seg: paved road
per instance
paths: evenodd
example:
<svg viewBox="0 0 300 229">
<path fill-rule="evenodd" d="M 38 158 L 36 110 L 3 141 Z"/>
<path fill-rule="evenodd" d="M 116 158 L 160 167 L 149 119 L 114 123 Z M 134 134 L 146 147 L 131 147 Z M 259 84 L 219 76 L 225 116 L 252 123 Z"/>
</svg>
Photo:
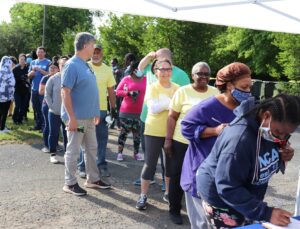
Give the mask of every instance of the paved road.
<svg viewBox="0 0 300 229">
<path fill-rule="evenodd" d="M 176 226 L 169 221 L 167 211 L 168 207 L 162 200 L 162 194 L 159 184 L 151 185 L 149 197 L 149 208 L 145 211 L 136 211 L 135 205 L 140 189 L 132 185 L 132 181 L 139 176 L 142 166 L 142 162 L 134 161 L 132 157 L 132 146 L 127 145 L 125 152 L 125 161 L 120 163 L 115 160 L 116 154 L 111 152 L 116 152 L 116 131 L 111 131 L 110 135 L 108 155 L 109 166 L 112 176 L 109 180 L 113 184 L 113 189 L 100 191 L 89 189 L 87 197 L 77 197 L 63 192 L 62 188 L 64 181 L 64 171 L 63 156 L 59 155 L 60 164 L 54 165 L 49 163 L 49 155 L 40 151 L 41 145 L 18 145 L 12 144 L 0 145 L 0 228 L 141 228 L 145 229 L 152 228 L 189 228 L 186 212 L 184 212 L 184 226 Z M 293 212 L 294 208 L 296 188 L 298 181 L 298 167 L 300 159 L 300 130 L 290 139 L 296 149 L 296 153 L 284 176 L 278 174 L 272 179 L 266 200 L 275 206 L 282 207 Z M 157 183 L 161 182 L 158 165 Z M 85 181 L 79 178 L 79 182 L 82 186 Z M 131 138 L 127 143 L 132 144 Z"/>
</svg>

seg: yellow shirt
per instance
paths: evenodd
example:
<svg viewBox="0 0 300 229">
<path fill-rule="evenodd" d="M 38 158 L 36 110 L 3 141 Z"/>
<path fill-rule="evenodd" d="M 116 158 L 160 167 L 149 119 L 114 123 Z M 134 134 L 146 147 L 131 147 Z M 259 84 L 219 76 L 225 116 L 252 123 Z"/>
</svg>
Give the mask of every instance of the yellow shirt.
<svg viewBox="0 0 300 229">
<path fill-rule="evenodd" d="M 186 144 L 189 144 L 189 141 L 182 136 L 181 131 L 181 122 L 189 110 L 195 105 L 207 98 L 219 94 L 219 92 L 217 88 L 208 85 L 208 89 L 205 93 L 194 90 L 191 84 L 182 87 L 177 90 L 174 95 L 170 103 L 170 109 L 171 109 L 176 112 L 180 113 L 180 114 L 176 123 L 176 124 L 173 136 L 173 140 Z"/>
<path fill-rule="evenodd" d="M 112 68 L 103 63 L 99 66 L 94 65 L 90 60 L 89 62 L 89 64 L 93 70 L 96 76 L 97 85 L 99 93 L 100 110 L 107 110 L 107 89 L 116 85 L 116 81 L 115 80 L 112 72 Z"/>
<path fill-rule="evenodd" d="M 145 130 L 144 134 L 147 135 L 161 137 L 165 137 L 166 135 L 167 120 L 168 114 L 168 110 L 165 110 L 161 112 L 156 114 L 152 114 L 150 109 L 148 109 L 147 117 L 145 123 Z M 166 99 L 167 96 L 170 100 L 175 92 L 179 87 L 176 83 L 171 83 L 171 87 L 169 88 L 165 88 L 159 84 L 159 82 L 158 81 L 153 83 L 147 88 L 145 97 L 145 101 L 149 108 L 148 101 L 151 99 L 155 99 L 161 102 Z"/>
</svg>

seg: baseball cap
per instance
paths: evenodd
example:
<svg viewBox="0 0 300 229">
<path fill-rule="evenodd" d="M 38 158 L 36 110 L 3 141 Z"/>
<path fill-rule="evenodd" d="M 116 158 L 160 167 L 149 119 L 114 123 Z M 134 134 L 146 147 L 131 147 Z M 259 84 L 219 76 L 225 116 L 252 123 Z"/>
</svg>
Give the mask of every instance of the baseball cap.
<svg viewBox="0 0 300 229">
<path fill-rule="evenodd" d="M 94 47 L 94 49 L 97 49 L 102 50 L 102 46 L 98 44 L 95 44 Z"/>
</svg>

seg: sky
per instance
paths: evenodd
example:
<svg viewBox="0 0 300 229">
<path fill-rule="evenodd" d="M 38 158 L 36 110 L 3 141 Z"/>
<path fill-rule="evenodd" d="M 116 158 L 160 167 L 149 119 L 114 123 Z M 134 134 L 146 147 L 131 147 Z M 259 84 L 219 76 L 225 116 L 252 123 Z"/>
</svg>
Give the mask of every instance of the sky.
<svg viewBox="0 0 300 229">
<path fill-rule="evenodd" d="M 9 9 L 13 6 L 15 2 L 14 2 L 11 0 L 0 0 L 0 24 L 3 21 L 10 22 L 10 20 Z"/>
</svg>

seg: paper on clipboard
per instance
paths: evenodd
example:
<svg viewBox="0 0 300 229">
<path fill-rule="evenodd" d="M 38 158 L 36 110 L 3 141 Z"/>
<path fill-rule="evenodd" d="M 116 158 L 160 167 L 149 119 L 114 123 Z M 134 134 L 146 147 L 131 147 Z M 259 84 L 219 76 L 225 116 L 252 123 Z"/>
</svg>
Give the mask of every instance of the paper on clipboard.
<svg viewBox="0 0 300 229">
<path fill-rule="evenodd" d="M 268 222 L 262 223 L 262 226 L 268 229 L 300 229 L 300 221 L 293 218 L 289 219 L 291 220 L 291 223 L 284 227 L 282 226 L 277 226 Z"/>
</svg>

